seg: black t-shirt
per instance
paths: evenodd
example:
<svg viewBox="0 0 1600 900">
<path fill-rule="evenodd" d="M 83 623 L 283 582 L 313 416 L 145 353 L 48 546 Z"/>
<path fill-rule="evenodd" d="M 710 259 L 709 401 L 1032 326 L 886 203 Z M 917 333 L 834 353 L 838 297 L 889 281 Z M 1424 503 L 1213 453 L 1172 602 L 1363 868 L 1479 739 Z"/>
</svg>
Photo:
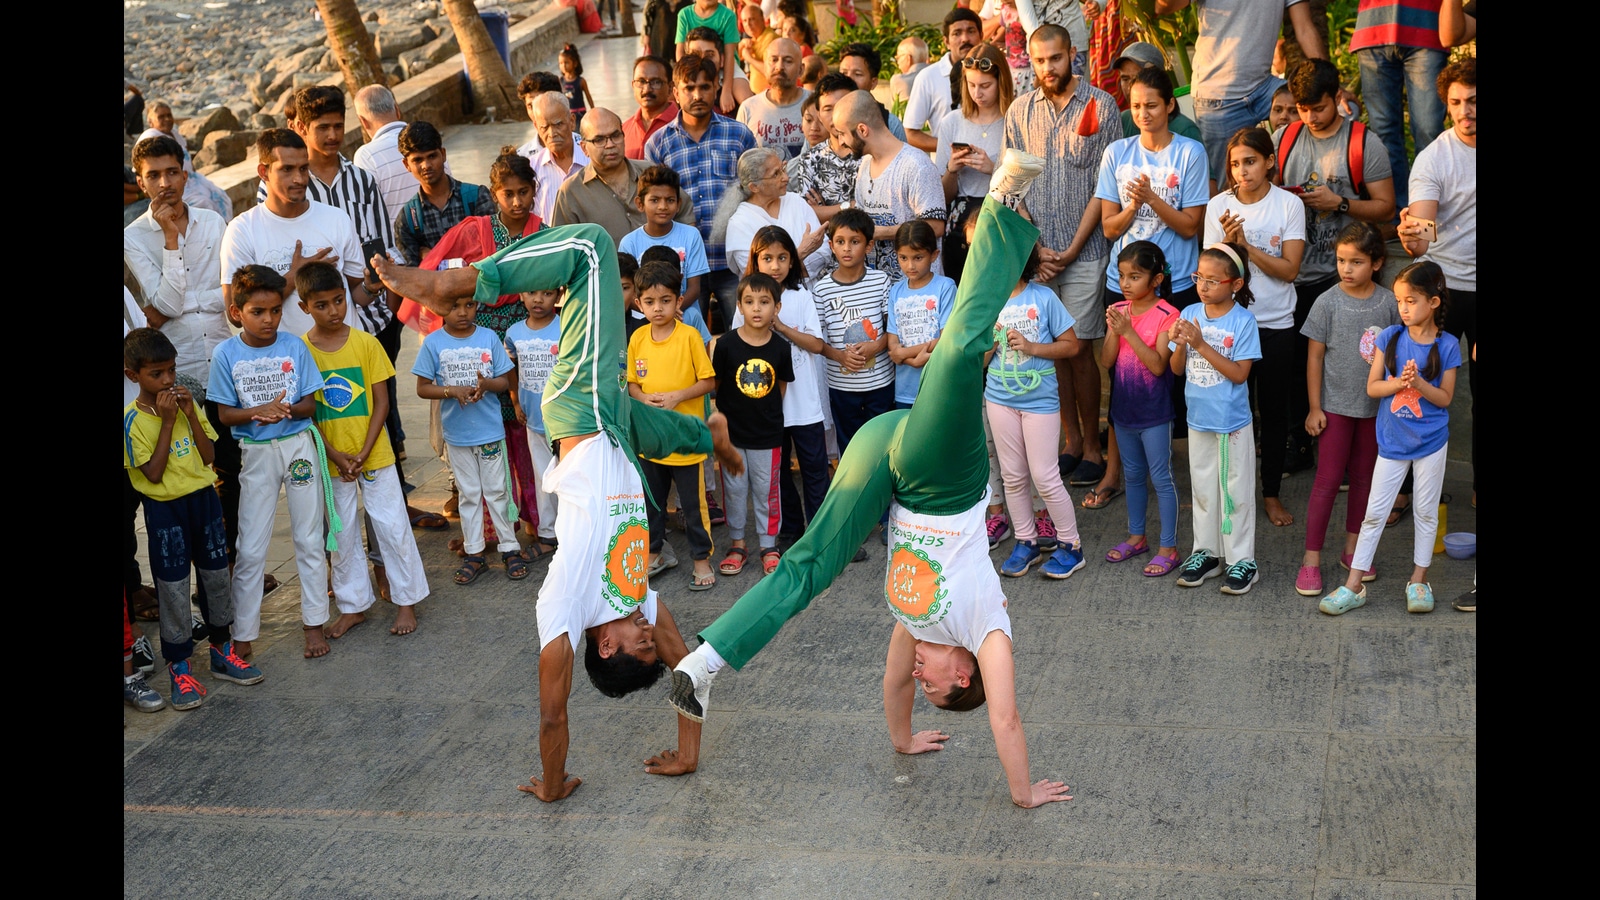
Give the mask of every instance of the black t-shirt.
<svg viewBox="0 0 1600 900">
<path fill-rule="evenodd" d="M 770 335 L 768 342 L 758 347 L 749 345 L 735 328 L 720 336 L 712 354 L 712 362 L 718 380 L 717 407 L 727 418 L 731 443 L 741 449 L 774 449 L 782 445 L 784 419 L 779 382 L 792 382 L 794 377 L 790 344 L 775 333 Z"/>
</svg>

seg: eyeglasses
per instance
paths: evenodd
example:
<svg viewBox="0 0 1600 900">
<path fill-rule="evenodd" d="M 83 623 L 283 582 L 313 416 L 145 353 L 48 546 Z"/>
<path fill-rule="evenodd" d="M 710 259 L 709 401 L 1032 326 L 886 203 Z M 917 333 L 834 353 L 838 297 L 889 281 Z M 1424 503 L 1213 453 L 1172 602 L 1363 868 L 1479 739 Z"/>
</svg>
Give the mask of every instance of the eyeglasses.
<svg viewBox="0 0 1600 900">
<path fill-rule="evenodd" d="M 1221 280 L 1206 278 L 1196 272 L 1191 274 L 1191 277 L 1197 287 L 1209 290 L 1221 285 L 1230 283 L 1233 279 L 1225 279 Z"/>
<path fill-rule="evenodd" d="M 590 144 L 597 147 L 614 146 L 624 142 L 624 133 L 620 130 L 608 134 L 600 135 L 590 138 L 581 138 L 582 142 Z"/>
<path fill-rule="evenodd" d="M 647 79 L 639 78 L 632 81 L 633 86 L 637 88 L 659 88 L 664 86 L 668 83 L 665 79 L 657 78 Z"/>
<path fill-rule="evenodd" d="M 970 56 L 961 61 L 964 68 L 975 68 L 984 73 L 992 73 L 998 65 L 993 60 L 983 57 L 976 57 Z"/>
</svg>

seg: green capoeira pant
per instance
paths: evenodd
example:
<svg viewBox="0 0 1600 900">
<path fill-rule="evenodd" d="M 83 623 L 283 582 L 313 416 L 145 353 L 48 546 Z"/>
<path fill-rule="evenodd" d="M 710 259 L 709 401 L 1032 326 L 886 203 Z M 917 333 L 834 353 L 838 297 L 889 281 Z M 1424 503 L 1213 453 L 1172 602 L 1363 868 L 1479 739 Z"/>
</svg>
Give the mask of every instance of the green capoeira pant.
<svg viewBox="0 0 1600 900">
<path fill-rule="evenodd" d="M 646 404 L 628 396 L 626 378 L 625 302 L 623 298 L 614 244 L 605 229 L 593 224 L 580 224 L 540 230 L 473 264 L 478 270 L 475 298 L 482 304 L 507 293 L 564 288 L 557 360 L 547 381 L 541 405 L 548 439 L 553 443 L 567 437 L 604 432 L 637 463 L 638 455 L 656 459 L 676 453 L 711 453 L 712 439 L 703 420 Z"/>
<path fill-rule="evenodd" d="M 838 467 L 822 506 L 802 537 L 782 558 L 778 567 L 698 635 L 737 670 L 744 665 L 843 571 L 893 499 L 912 512 L 928 515 L 956 515 L 980 502 L 987 487 L 988 467 L 982 415 L 985 374 L 984 356 L 994 346 L 993 326 L 1016 285 L 1040 232 L 1008 207 L 991 199 L 984 202 L 953 312 L 922 375 L 919 391 L 930 394 L 907 411 L 892 411 L 872 419 L 853 438 Z"/>
</svg>

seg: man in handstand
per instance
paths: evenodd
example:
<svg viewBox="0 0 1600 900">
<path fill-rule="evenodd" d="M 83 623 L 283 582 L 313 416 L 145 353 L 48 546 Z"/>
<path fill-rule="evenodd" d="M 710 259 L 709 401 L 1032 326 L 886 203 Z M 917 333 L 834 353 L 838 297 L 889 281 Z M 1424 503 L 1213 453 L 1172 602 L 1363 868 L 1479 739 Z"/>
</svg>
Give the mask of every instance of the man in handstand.
<svg viewBox="0 0 1600 900">
<path fill-rule="evenodd" d="M 891 741 L 898 753 L 915 754 L 943 748 L 944 733 L 912 730 L 911 712 L 917 684 L 936 706 L 964 712 L 988 702 L 990 721 L 1014 804 L 1027 808 L 1070 798 L 1066 784 L 1046 780 L 1030 783 L 1026 745 L 1015 700 L 1011 629 L 999 578 L 990 560 L 985 520 L 988 463 L 981 420 L 986 354 L 995 344 L 993 328 L 1035 245 L 1039 231 L 1013 210 L 1045 161 L 1007 149 L 980 214 L 967 265 L 982 267 L 981 277 L 963 278 L 953 313 L 924 371 L 921 391 L 930 395 L 910 410 L 889 412 L 868 422 L 851 441 L 818 514 L 776 569 L 700 634 L 703 644 L 675 665 L 671 701 L 681 714 L 703 722 L 713 675 L 725 664 L 739 670 L 844 569 L 887 507 L 889 514 L 887 602 L 897 621 L 890 641 L 884 683 L 884 704 Z"/>
<path fill-rule="evenodd" d="M 556 444 L 559 459 L 542 475 L 545 488 L 558 494 L 561 512 L 556 525 L 558 548 L 539 592 L 536 610 L 541 644 L 539 667 L 541 777 L 518 787 L 550 803 L 568 796 L 582 781 L 564 770 L 569 740 L 566 709 L 580 634 L 586 638 L 584 665 L 595 688 L 615 698 L 656 683 L 665 669 L 687 656 L 687 648 L 668 609 L 647 586 L 649 535 L 638 455 L 657 458 L 676 452 L 716 452 L 724 467 L 737 473 L 743 468 L 720 413 L 705 421 L 634 401 L 626 394 L 625 311 L 613 242 L 601 226 L 582 224 L 541 230 L 468 267 L 435 272 L 396 266 L 376 257 L 373 265 L 389 288 L 441 313 L 455 297 L 475 295 L 480 301 L 522 291 L 565 288 L 557 361 L 546 383 L 542 407 L 548 438 Z M 647 761 L 647 773 L 668 775 L 686 774 L 697 767 L 701 723 L 679 716 L 679 749 L 663 751 Z"/>
</svg>

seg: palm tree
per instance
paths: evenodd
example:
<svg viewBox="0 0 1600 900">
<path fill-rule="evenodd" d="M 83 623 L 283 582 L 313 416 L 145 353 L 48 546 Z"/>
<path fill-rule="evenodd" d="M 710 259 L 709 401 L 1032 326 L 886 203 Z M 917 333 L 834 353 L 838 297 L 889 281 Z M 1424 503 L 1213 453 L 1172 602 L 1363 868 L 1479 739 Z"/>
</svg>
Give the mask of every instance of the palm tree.
<svg viewBox="0 0 1600 900">
<path fill-rule="evenodd" d="M 383 72 L 371 37 L 353 0 L 315 0 L 329 35 L 329 41 L 344 77 L 346 89 L 352 97 L 363 87 L 370 84 L 388 85 L 387 79 Z"/>
<path fill-rule="evenodd" d="M 456 36 L 468 69 L 474 106 L 480 110 L 495 106 L 498 117 L 506 120 L 526 120 L 526 112 L 516 89 L 516 83 L 499 54 L 479 16 L 474 0 L 443 0 L 443 5 Z"/>
</svg>

